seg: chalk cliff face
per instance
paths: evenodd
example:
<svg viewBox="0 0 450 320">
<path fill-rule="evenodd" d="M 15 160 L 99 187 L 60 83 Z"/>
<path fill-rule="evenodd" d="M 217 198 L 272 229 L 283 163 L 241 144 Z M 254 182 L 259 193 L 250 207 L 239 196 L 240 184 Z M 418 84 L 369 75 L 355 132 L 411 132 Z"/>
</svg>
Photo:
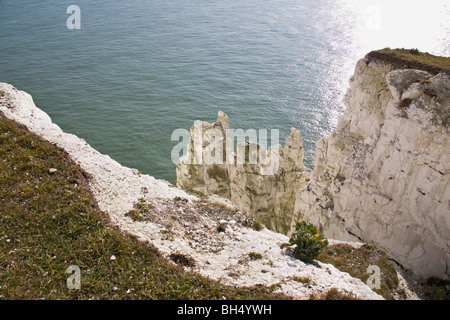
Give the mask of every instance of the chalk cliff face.
<svg viewBox="0 0 450 320">
<path fill-rule="evenodd" d="M 248 212 L 250 216 L 255 217 L 272 230 L 285 233 L 289 231 L 294 210 L 295 196 L 296 191 L 307 184 L 305 170 L 303 163 L 304 153 L 300 132 L 293 128 L 283 147 L 279 145 L 273 146 L 267 150 L 255 142 L 245 142 L 236 144 L 236 153 L 230 145 L 234 139 L 229 133 L 230 126 L 228 118 L 223 112 L 219 112 L 217 121 L 213 123 L 196 121 L 190 131 L 191 135 L 186 156 L 181 157 L 177 165 L 177 186 L 184 189 L 192 190 L 206 194 L 215 194 L 231 200 L 240 210 Z"/>
<path fill-rule="evenodd" d="M 291 225 L 299 218 L 315 223 L 329 238 L 345 240 L 360 240 L 376 244 L 386 250 L 391 257 L 407 268 L 424 277 L 450 278 L 450 187 L 449 183 L 450 165 L 449 151 L 450 95 L 450 77 L 444 72 L 434 75 L 425 71 L 402 68 L 390 62 L 368 56 L 357 63 L 345 100 L 346 110 L 339 120 L 337 128 L 333 134 L 317 142 L 313 171 L 309 174 L 305 173 L 303 165 L 303 152 L 300 132 L 293 129 L 283 148 L 279 148 L 279 160 L 277 174 L 265 176 L 260 174 L 257 165 L 190 165 L 188 160 L 192 153 L 180 159 L 177 169 L 177 185 L 183 188 L 192 189 L 205 193 L 216 193 L 231 200 L 240 210 L 245 210 L 273 230 L 288 233 Z M 197 122 L 194 126 L 205 128 L 217 127 L 223 130 L 229 127 L 228 117 L 219 112 L 218 122 L 212 124 Z M 192 137 L 189 151 L 194 149 Z"/>
<path fill-rule="evenodd" d="M 295 212 L 321 227 L 329 237 L 341 239 L 359 239 L 375 243 L 380 246 L 405 267 L 424 277 L 436 276 L 442 278 L 449 278 L 450 248 L 450 187 L 449 183 L 450 163 L 449 153 L 450 147 L 448 126 L 449 116 L 450 81 L 448 75 L 441 73 L 434 76 L 426 71 L 398 69 L 389 63 L 367 57 L 358 62 L 345 99 L 346 110 L 339 120 L 337 128 L 333 135 L 318 141 L 310 184 L 307 188 L 297 192 Z"/>
</svg>

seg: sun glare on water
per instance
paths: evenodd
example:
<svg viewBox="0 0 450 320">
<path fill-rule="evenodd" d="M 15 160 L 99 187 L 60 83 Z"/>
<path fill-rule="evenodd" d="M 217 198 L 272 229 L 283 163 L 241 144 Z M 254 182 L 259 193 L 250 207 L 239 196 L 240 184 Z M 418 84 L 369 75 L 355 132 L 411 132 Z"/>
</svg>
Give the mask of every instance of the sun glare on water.
<svg viewBox="0 0 450 320">
<path fill-rule="evenodd" d="M 416 1 L 395 0 L 397 1 L 385 0 L 343 0 L 343 3 L 354 11 L 361 21 L 362 27 L 356 30 L 355 36 L 357 41 L 361 43 L 361 49 L 380 49 L 385 47 L 398 48 L 416 48 L 422 51 L 437 55 L 450 56 L 450 2 L 443 0 Z"/>
</svg>

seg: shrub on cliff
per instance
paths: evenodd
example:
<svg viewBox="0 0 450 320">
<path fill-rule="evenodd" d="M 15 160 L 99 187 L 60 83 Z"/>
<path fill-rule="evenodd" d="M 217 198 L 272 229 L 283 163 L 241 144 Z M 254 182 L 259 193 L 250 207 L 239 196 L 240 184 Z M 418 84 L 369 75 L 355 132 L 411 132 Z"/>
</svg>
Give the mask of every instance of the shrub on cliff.
<svg viewBox="0 0 450 320">
<path fill-rule="evenodd" d="M 307 223 L 304 221 L 297 221 L 296 225 L 294 226 L 295 230 L 289 241 L 290 245 L 296 245 L 293 252 L 294 257 L 307 262 L 311 261 L 319 255 L 322 251 L 328 244 L 328 240 L 324 236 L 320 234 L 316 226 L 311 223 Z"/>
</svg>

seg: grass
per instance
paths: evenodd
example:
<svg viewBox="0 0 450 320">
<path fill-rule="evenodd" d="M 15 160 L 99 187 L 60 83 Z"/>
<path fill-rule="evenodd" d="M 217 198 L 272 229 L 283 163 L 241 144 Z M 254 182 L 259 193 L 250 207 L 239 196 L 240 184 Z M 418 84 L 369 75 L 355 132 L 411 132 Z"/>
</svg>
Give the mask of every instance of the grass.
<svg viewBox="0 0 450 320">
<path fill-rule="evenodd" d="M 255 252 L 252 252 L 248 253 L 248 255 L 249 259 L 254 261 L 255 260 L 259 260 L 263 258 L 263 256 L 259 253 Z"/>
<path fill-rule="evenodd" d="M 293 276 L 292 279 L 294 281 L 302 283 L 306 285 L 309 285 L 315 283 L 308 277 L 301 277 Z"/>
<path fill-rule="evenodd" d="M 426 71 L 434 75 L 435 75 L 442 71 L 446 73 L 447 75 L 450 74 L 450 57 L 435 56 L 425 52 L 421 52 L 417 49 L 396 49 L 384 48 L 384 49 L 373 51 L 366 56 L 370 58 L 387 62 L 400 69 L 416 69 Z M 436 125 L 440 125 L 446 128 L 450 128 L 450 113 L 447 107 L 448 103 L 447 98 L 441 97 L 436 100 L 435 106 L 433 109 L 434 115 L 431 121 Z M 411 103 L 411 99 L 405 99 L 400 102 L 399 108 L 401 112 L 400 115 L 406 118 L 408 117 L 406 110 Z M 437 98 L 437 95 L 433 88 L 424 86 L 423 93 L 433 99 Z M 420 84 L 426 84 L 430 82 L 429 80 L 420 80 Z"/>
<path fill-rule="evenodd" d="M 170 255 L 170 259 L 176 263 L 187 267 L 191 267 L 195 266 L 195 260 L 191 257 L 181 253 L 173 253 Z"/>
<path fill-rule="evenodd" d="M 260 231 L 264 229 L 264 225 L 263 225 L 259 222 L 255 220 L 252 225 L 252 228 L 256 231 Z"/>
<path fill-rule="evenodd" d="M 343 244 L 335 244 L 337 245 L 328 246 L 316 259 L 322 262 L 332 264 L 338 269 L 344 272 L 348 272 L 353 277 L 361 279 L 365 284 L 372 273 L 367 273 L 367 270 L 370 265 L 375 265 L 379 267 L 381 272 L 381 288 L 372 290 L 384 297 L 386 299 L 395 299 L 394 294 L 399 283 L 396 270 L 389 257 L 384 251 L 372 245 L 364 245 L 359 248 L 355 248 L 349 245 Z"/>
<path fill-rule="evenodd" d="M 450 68 L 450 57 L 436 56 L 430 54 L 425 52 L 421 52 L 417 49 L 395 49 L 386 48 L 377 51 L 380 52 L 407 60 L 421 63 L 427 65 L 440 68 Z"/>
<path fill-rule="evenodd" d="M 131 210 L 124 215 L 128 217 L 129 217 L 134 221 L 151 221 L 151 220 L 147 215 L 153 206 L 152 204 L 146 202 L 145 199 L 139 199 L 139 201 L 134 205 L 134 209 Z"/>
<path fill-rule="evenodd" d="M 12 121 L 5 119 L 0 113 L 0 298 L 5 299 L 184 299 L 259 299 L 287 299 L 286 296 L 275 294 L 264 287 L 241 288 L 229 287 L 187 271 L 162 256 L 151 244 L 140 242 L 131 235 L 120 233 L 110 222 L 107 216 L 99 210 L 87 186 L 87 176 L 69 158 L 64 152 L 29 132 L 23 127 Z M 79 266 L 81 273 L 81 289 L 67 289 L 67 268 L 72 265 Z M 174 260 L 189 264 L 189 259 L 173 255 Z M 50 175 L 49 168 L 57 168 L 56 172 Z"/>
<path fill-rule="evenodd" d="M 437 74 L 441 70 L 445 68 L 450 68 L 450 57 L 436 56 L 430 54 L 425 52 L 421 52 L 417 49 L 408 49 L 400 48 L 394 49 L 388 48 L 384 48 L 384 49 L 373 51 L 368 54 L 369 58 L 370 57 L 386 60 L 390 62 L 403 67 L 414 68 L 427 71 L 433 74 Z"/>
<path fill-rule="evenodd" d="M 448 280 L 444 280 L 433 278 L 429 278 L 426 283 L 425 288 L 425 299 L 428 300 L 450 300 L 450 281 Z"/>
<path fill-rule="evenodd" d="M 360 300 L 355 296 L 351 294 L 348 294 L 340 292 L 339 290 L 335 288 L 331 288 L 331 289 L 324 293 L 319 296 L 313 295 L 310 296 L 310 300 Z"/>
</svg>

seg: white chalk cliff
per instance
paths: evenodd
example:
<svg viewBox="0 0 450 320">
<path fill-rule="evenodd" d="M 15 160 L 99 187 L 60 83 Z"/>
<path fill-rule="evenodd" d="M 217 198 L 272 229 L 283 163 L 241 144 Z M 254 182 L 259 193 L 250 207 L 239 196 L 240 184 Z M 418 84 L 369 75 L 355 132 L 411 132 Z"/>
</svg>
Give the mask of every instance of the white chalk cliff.
<svg viewBox="0 0 450 320">
<path fill-rule="evenodd" d="M 307 184 L 305 174 L 306 170 L 303 164 L 304 153 L 300 131 L 292 128 L 284 147 L 277 145 L 273 146 L 267 150 L 255 142 L 244 142 L 236 144 L 236 153 L 232 147 L 233 135 L 229 134 L 230 124 L 227 115 L 219 111 L 217 120 L 214 124 L 197 120 L 190 131 L 191 134 L 186 155 L 181 157 L 177 165 L 177 186 L 183 189 L 196 191 L 205 194 L 215 194 L 228 199 L 241 210 L 256 218 L 272 230 L 286 234 L 290 230 L 293 214 L 296 191 Z M 212 159 L 209 164 L 207 160 L 214 153 L 219 154 L 220 158 Z M 219 134 L 213 134 L 215 129 Z M 219 135 L 221 140 L 216 140 Z"/>
<path fill-rule="evenodd" d="M 339 120 L 337 128 L 333 134 L 317 142 L 314 165 L 309 186 L 297 192 L 295 212 L 321 227 L 329 237 L 340 239 L 358 239 L 377 244 L 405 267 L 426 278 L 433 276 L 448 279 L 450 275 L 450 162 L 449 117 L 450 81 L 445 71 L 434 76 L 428 72 L 410 69 L 398 69 L 390 63 L 367 57 L 358 62 L 345 98 L 346 110 Z M 329 202 L 333 204 L 327 208 L 322 205 Z"/>
<path fill-rule="evenodd" d="M 259 166 L 254 164 L 234 165 L 227 164 L 215 165 L 202 164 L 193 165 L 189 163 L 190 152 L 180 159 L 177 168 L 177 185 L 182 188 L 191 189 L 205 193 L 214 193 L 229 199 L 240 209 L 277 231 L 288 233 L 291 225 L 299 218 L 315 223 L 327 237 L 335 239 L 364 241 L 378 245 L 404 267 L 425 278 L 433 276 L 444 279 L 450 278 L 450 146 L 449 135 L 450 113 L 450 81 L 447 69 L 437 73 L 402 67 L 395 63 L 369 54 L 357 63 L 345 100 L 346 109 L 332 135 L 317 142 L 313 171 L 306 174 L 303 164 L 303 153 L 300 132 L 293 128 L 283 148 L 279 147 L 279 166 L 276 174 L 267 176 L 258 174 Z M 196 122 L 198 136 L 212 126 L 223 130 L 229 127 L 228 117 L 220 112 L 216 123 Z M 195 132 L 191 130 L 190 151 L 194 147 Z"/>
</svg>

